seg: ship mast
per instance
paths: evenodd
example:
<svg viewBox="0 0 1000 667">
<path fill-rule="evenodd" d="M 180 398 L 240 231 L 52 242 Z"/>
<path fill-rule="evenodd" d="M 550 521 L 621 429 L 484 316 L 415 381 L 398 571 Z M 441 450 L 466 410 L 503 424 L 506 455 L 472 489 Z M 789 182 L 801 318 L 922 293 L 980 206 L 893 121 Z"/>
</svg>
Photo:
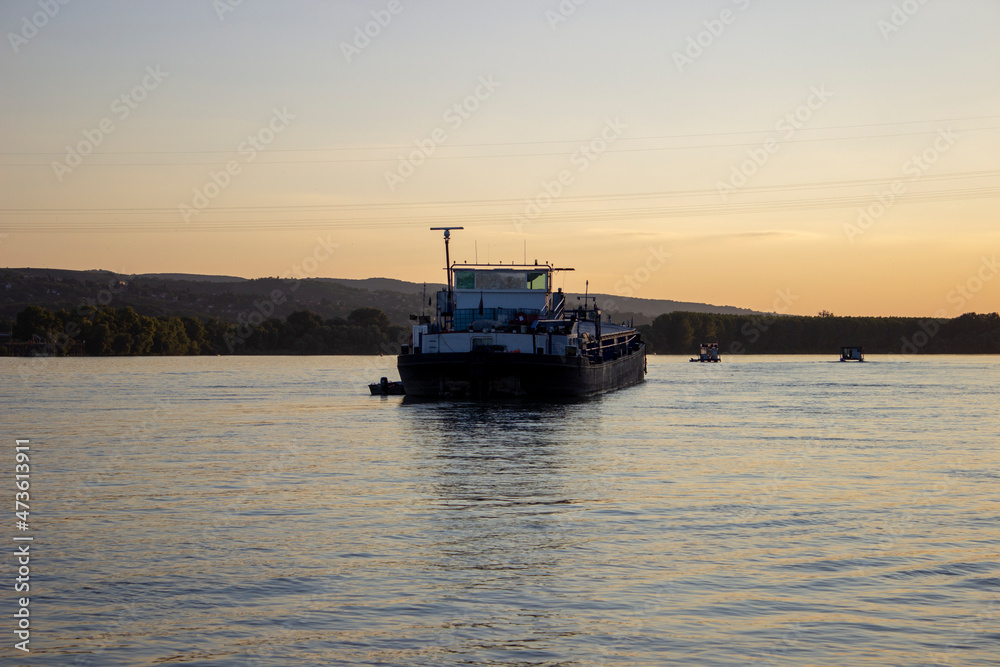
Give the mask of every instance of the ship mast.
<svg viewBox="0 0 1000 667">
<path fill-rule="evenodd" d="M 450 317 L 454 311 L 453 305 L 454 301 L 452 273 L 449 248 L 450 232 L 453 230 L 463 230 L 465 227 L 438 227 L 429 229 L 432 231 L 444 231 L 444 240 L 446 255 L 446 266 L 448 293 L 447 313 Z"/>
<path fill-rule="evenodd" d="M 594 301 L 595 311 L 596 309 L 596 297 L 589 297 L 589 279 L 586 282 L 585 296 L 581 297 L 577 296 L 577 300 L 584 300 L 584 311 L 589 315 L 589 303 L 592 299 Z"/>
</svg>

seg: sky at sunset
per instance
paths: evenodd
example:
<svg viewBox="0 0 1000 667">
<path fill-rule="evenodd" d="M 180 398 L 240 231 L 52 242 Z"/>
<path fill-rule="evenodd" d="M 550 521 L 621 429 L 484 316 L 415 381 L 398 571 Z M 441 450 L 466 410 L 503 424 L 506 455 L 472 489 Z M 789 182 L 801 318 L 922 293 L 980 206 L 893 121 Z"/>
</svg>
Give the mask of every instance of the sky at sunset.
<svg viewBox="0 0 1000 667">
<path fill-rule="evenodd" d="M 452 257 L 460 261 L 548 261 L 577 270 L 559 275 L 558 287 L 648 298 L 674 299 L 798 314 L 945 316 L 1000 310 L 1000 3 L 995 0 L 730 0 L 694 1 L 585 0 L 241 0 L 4 0 L 0 5 L 0 119 L 0 266 L 236 275 L 398 279 L 443 282 L 443 247 L 434 226 L 464 226 L 452 239 Z"/>
</svg>

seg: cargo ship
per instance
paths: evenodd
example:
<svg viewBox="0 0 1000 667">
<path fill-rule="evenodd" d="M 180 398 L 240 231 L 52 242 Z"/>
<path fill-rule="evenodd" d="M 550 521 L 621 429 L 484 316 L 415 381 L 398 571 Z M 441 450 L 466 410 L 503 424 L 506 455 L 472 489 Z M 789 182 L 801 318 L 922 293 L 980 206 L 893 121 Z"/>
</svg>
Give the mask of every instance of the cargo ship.
<svg viewBox="0 0 1000 667">
<path fill-rule="evenodd" d="M 461 228 L 431 228 L 444 231 L 447 289 L 437 292 L 435 315 L 417 316 L 411 339 L 397 358 L 397 369 L 407 396 L 429 398 L 459 397 L 476 399 L 503 398 L 551 399 L 588 396 L 644 382 L 646 371 L 646 349 L 640 333 L 631 325 L 602 322 L 602 312 L 593 296 L 576 297 L 583 302 L 571 309 L 561 288 L 553 293 L 553 277 L 557 272 L 574 270 L 545 263 L 503 264 L 451 263 L 449 248 L 450 231 Z"/>
</svg>

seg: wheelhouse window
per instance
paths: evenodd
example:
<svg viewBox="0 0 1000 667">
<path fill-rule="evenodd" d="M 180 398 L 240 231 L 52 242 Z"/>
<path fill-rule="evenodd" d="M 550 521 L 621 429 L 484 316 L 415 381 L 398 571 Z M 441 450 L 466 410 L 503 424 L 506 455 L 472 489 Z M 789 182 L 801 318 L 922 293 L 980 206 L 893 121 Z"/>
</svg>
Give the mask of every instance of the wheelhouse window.
<svg viewBox="0 0 1000 667">
<path fill-rule="evenodd" d="M 476 288 L 476 271 L 455 271 L 455 289 L 467 289 L 471 290 Z"/>
<path fill-rule="evenodd" d="M 461 290 L 516 290 L 546 291 L 548 287 L 547 273 L 543 271 L 533 271 L 529 272 L 504 270 L 454 270 L 455 288 Z"/>
<path fill-rule="evenodd" d="M 532 290 L 541 290 L 543 291 L 547 289 L 546 278 L 547 274 L 544 272 L 529 272 L 527 275 L 527 289 Z"/>
</svg>

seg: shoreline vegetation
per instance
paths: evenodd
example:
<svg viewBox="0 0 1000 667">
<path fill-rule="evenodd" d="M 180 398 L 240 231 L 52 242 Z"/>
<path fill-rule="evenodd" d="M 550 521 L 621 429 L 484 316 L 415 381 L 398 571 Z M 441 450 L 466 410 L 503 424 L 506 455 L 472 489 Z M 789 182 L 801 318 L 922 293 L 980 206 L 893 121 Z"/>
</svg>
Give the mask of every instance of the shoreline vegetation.
<svg viewBox="0 0 1000 667">
<path fill-rule="evenodd" d="M 410 327 L 393 324 L 383 310 L 367 307 L 354 309 L 346 318 L 324 318 L 308 310 L 293 311 L 283 319 L 275 317 L 254 321 L 228 322 L 217 317 L 141 315 L 129 306 L 120 308 L 86 305 L 72 310 L 27 306 L 0 328 L 0 356 L 98 356 L 293 355 L 396 355 L 409 340 Z M 701 342 L 719 342 L 721 354 L 838 354 L 842 344 L 863 346 L 867 354 L 1000 354 L 1000 313 L 968 313 L 955 318 L 839 317 L 825 312 L 817 316 L 749 315 L 673 312 L 658 316 L 651 324 L 639 326 L 650 354 L 679 355 L 695 354 Z"/>
<path fill-rule="evenodd" d="M 694 354 L 702 342 L 719 342 L 720 354 L 839 354 L 841 346 L 862 346 L 866 354 L 1000 354 L 1000 313 L 968 313 L 952 318 L 868 317 L 842 317 L 824 312 L 815 316 L 758 315 L 753 316 L 674 312 L 657 317 L 649 327 L 640 327 L 650 351 L 659 354 Z"/>
<path fill-rule="evenodd" d="M 398 339 L 409 336 L 409 328 L 393 325 L 383 311 L 373 308 L 356 308 L 345 318 L 323 318 L 307 310 L 293 312 L 283 319 L 261 317 L 252 321 L 228 322 L 217 317 L 140 315 L 132 307 L 114 308 L 87 305 L 71 311 L 63 309 L 55 311 L 32 305 L 19 312 L 8 330 L 11 336 L 0 340 L 0 356 L 173 356 L 275 354 L 324 354 L 369 355 L 398 350 Z"/>
</svg>

